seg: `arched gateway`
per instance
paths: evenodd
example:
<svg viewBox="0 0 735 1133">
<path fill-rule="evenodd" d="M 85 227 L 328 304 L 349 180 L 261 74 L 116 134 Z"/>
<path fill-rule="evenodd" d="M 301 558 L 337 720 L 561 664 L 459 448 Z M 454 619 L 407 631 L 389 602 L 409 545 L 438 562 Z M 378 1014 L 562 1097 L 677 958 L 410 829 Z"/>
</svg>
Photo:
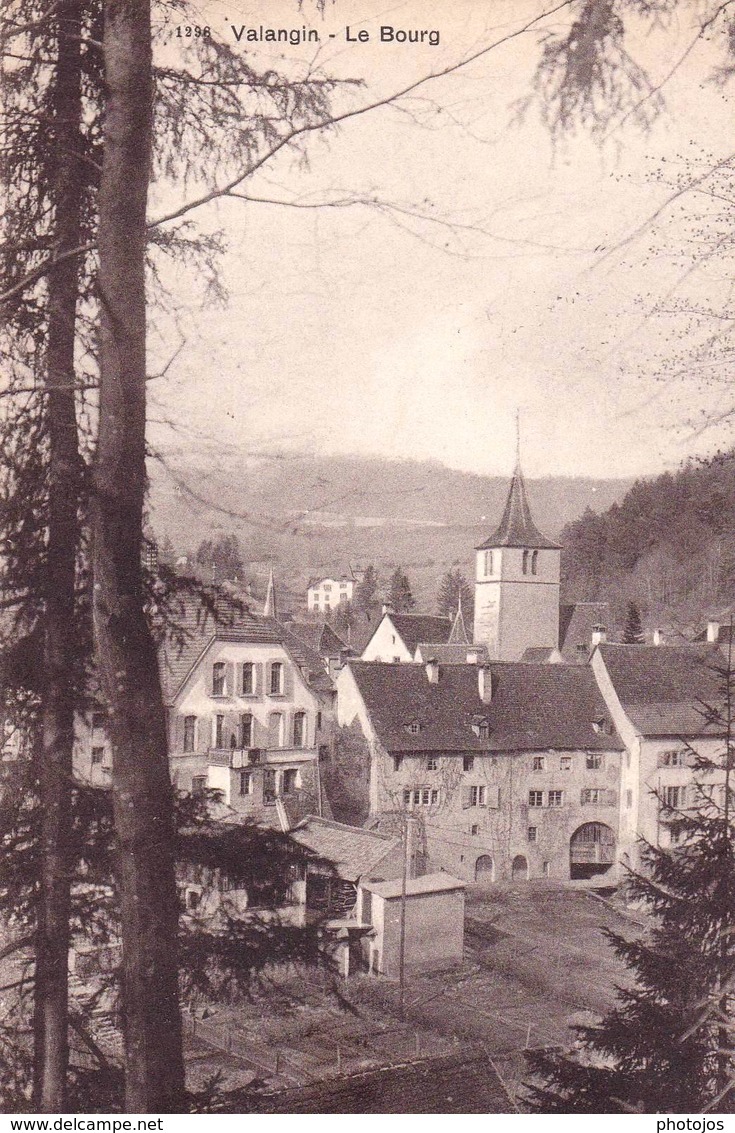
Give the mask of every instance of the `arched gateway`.
<svg viewBox="0 0 735 1133">
<path fill-rule="evenodd" d="M 477 858 L 475 865 L 475 881 L 481 883 L 488 883 L 494 881 L 494 865 L 493 858 L 489 855 L 482 855 Z"/>
<path fill-rule="evenodd" d="M 613 830 L 604 823 L 591 822 L 583 825 L 574 832 L 570 841 L 570 879 L 575 880 L 583 880 L 607 873 L 614 861 L 616 844 Z"/>
</svg>

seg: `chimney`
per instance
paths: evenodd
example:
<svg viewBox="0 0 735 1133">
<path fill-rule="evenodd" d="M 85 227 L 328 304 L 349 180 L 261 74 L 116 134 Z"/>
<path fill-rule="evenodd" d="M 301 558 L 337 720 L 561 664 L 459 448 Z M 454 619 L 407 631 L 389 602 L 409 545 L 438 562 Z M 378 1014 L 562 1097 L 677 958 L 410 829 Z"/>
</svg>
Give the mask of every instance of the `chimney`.
<svg viewBox="0 0 735 1133">
<path fill-rule="evenodd" d="M 659 646 L 664 644 L 664 635 L 662 630 L 658 628 L 653 630 L 652 639 L 652 644 L 655 646 Z"/>
<path fill-rule="evenodd" d="M 593 625 L 591 636 L 591 646 L 593 649 L 596 645 L 607 642 L 607 627 L 603 625 Z"/>
<path fill-rule="evenodd" d="M 486 704 L 491 702 L 493 693 L 492 686 L 492 669 L 487 663 L 478 667 L 478 691 L 480 700 Z"/>
<path fill-rule="evenodd" d="M 719 638 L 720 622 L 713 620 L 709 620 L 707 624 L 707 642 L 712 643 L 717 643 Z"/>
<path fill-rule="evenodd" d="M 439 664 L 436 658 L 431 657 L 427 661 L 425 666 L 428 682 L 431 684 L 438 684 L 439 680 Z"/>
<path fill-rule="evenodd" d="M 481 648 L 476 646 L 468 647 L 466 657 L 467 663 L 474 664 L 478 664 L 482 654 Z"/>
</svg>

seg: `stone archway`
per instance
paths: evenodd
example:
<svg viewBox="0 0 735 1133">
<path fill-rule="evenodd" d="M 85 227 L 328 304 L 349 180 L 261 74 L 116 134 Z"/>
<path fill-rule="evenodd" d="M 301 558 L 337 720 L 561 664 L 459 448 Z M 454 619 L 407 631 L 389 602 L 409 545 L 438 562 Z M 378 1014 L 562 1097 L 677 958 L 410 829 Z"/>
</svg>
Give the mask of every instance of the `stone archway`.
<svg viewBox="0 0 735 1133">
<path fill-rule="evenodd" d="M 489 883 L 494 881 L 494 862 L 492 856 L 484 854 L 478 857 L 475 863 L 475 881 L 479 883 Z"/>
<path fill-rule="evenodd" d="M 615 859 L 616 841 L 614 831 L 604 823 L 590 822 L 582 825 L 572 835 L 570 841 L 570 880 L 584 880 L 607 873 Z"/>
<path fill-rule="evenodd" d="M 524 881 L 528 880 L 528 863 L 527 858 L 523 855 L 517 855 L 513 858 L 511 871 L 513 881 Z"/>
</svg>

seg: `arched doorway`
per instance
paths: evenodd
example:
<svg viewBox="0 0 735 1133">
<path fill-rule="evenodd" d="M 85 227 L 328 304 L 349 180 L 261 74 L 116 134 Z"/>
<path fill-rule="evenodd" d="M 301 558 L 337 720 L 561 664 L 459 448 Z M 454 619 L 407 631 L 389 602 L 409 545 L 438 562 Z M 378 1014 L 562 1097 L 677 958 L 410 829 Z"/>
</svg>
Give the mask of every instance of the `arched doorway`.
<svg viewBox="0 0 735 1133">
<path fill-rule="evenodd" d="M 494 879 L 494 865 L 493 858 L 489 855 L 482 855 L 477 858 L 475 865 L 475 881 L 481 883 L 491 883 Z"/>
<path fill-rule="evenodd" d="M 570 840 L 570 879 L 575 880 L 585 880 L 606 873 L 615 861 L 615 836 L 613 830 L 603 823 L 591 822 L 583 825 L 576 830 Z"/>
<path fill-rule="evenodd" d="M 515 881 L 524 881 L 528 880 L 528 863 L 525 855 L 517 855 L 513 858 L 512 865 L 512 879 Z"/>
</svg>

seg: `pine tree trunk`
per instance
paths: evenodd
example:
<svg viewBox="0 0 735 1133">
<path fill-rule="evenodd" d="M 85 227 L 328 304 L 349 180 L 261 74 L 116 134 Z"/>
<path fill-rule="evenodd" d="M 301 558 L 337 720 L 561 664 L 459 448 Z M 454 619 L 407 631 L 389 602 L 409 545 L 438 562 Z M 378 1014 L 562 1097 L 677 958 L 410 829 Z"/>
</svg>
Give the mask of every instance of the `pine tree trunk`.
<svg viewBox="0 0 735 1133">
<path fill-rule="evenodd" d="M 73 383 L 78 279 L 77 259 L 70 259 L 48 274 L 47 414 L 49 445 L 49 515 L 44 623 L 41 761 L 40 772 L 41 834 L 40 892 L 37 918 L 34 1017 L 34 1106 L 41 1112 L 65 1112 L 68 1053 L 68 973 L 70 878 L 69 846 L 76 658 L 73 625 L 75 613 L 75 561 L 78 543 L 78 506 L 80 491 L 80 463 Z M 79 0 L 63 0 L 55 15 L 58 26 L 58 54 L 53 93 L 53 130 L 56 165 L 54 238 L 59 252 L 79 245 L 81 196 L 81 25 Z"/>
<path fill-rule="evenodd" d="M 143 504 L 146 483 L 145 460 L 146 390 L 145 220 L 152 133 L 151 34 L 149 0 L 106 0 L 104 46 L 107 91 L 103 167 L 99 198 L 100 416 L 94 503 L 94 614 L 97 658 L 103 689 L 111 711 L 114 813 L 117 839 L 123 951 L 123 1002 L 127 1112 L 180 1112 L 183 1107 L 183 1060 L 177 974 L 178 904 L 174 878 L 173 801 L 168 766 L 166 729 L 156 651 L 144 614 L 141 557 Z"/>
</svg>

